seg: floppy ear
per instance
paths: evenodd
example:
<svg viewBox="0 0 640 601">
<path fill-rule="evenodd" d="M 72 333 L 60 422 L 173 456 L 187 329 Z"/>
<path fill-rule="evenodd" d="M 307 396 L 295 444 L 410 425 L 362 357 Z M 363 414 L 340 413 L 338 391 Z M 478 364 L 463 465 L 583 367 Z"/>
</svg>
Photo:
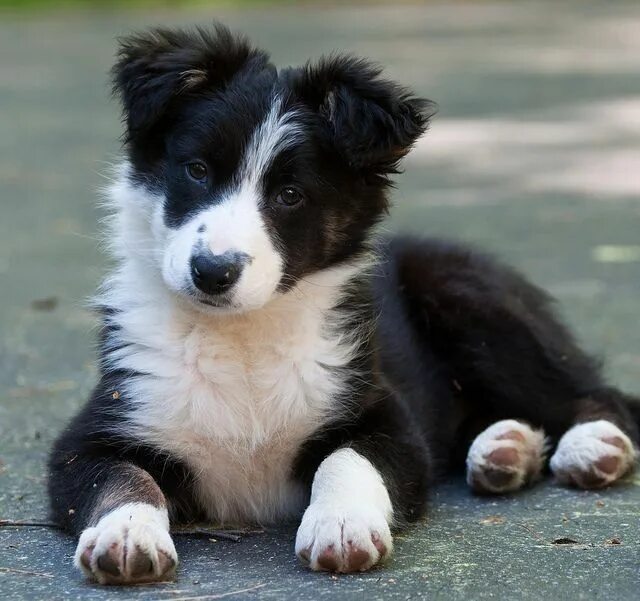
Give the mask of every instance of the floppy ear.
<svg viewBox="0 0 640 601">
<path fill-rule="evenodd" d="M 170 110 L 172 103 L 179 97 L 224 85 L 241 69 L 251 63 L 266 65 L 269 59 L 266 53 L 254 49 L 243 37 L 235 36 L 224 26 L 217 24 L 210 31 L 199 28 L 192 31 L 180 30 L 157 29 L 121 38 L 117 61 L 112 70 L 115 94 L 120 96 L 126 121 L 128 141 L 147 134 Z"/>
<path fill-rule="evenodd" d="M 315 65 L 308 64 L 303 70 L 297 84 L 297 91 L 306 103 L 321 114 L 329 125 L 334 143 L 353 167 L 384 176 L 396 172 L 399 160 L 405 156 L 419 136 L 426 131 L 430 117 L 435 113 L 436 105 L 430 101 L 413 96 L 409 90 L 393 82 L 380 78 L 381 68 L 365 60 L 347 56 L 340 55 L 322 59 Z"/>
</svg>

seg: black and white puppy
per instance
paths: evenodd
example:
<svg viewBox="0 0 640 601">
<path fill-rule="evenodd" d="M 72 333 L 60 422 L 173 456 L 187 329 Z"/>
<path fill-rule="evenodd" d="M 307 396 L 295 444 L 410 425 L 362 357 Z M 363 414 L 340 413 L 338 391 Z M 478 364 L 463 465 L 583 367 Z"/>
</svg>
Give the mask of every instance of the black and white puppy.
<svg viewBox="0 0 640 601">
<path fill-rule="evenodd" d="M 380 76 L 379 69 L 364 60 L 339 55 L 300 67 L 277 70 L 265 54 L 219 25 L 208 31 L 155 30 L 123 39 L 113 75 L 125 111 L 127 156 L 109 192 L 114 212 L 108 240 L 118 264 L 101 289 L 100 380 L 91 398 L 59 438 L 51 454 L 49 487 L 54 518 L 79 536 L 75 565 L 100 583 L 128 583 L 171 578 L 179 561 L 169 532 L 170 521 L 203 519 L 225 524 L 272 523 L 302 516 L 294 550 L 312 569 L 345 572 L 367 570 L 392 554 L 392 530 L 422 516 L 433 479 L 465 464 L 469 486 L 482 493 L 513 492 L 538 478 L 549 444 L 553 450 L 550 466 L 559 481 L 584 488 L 603 487 L 622 477 L 634 465 L 640 413 L 634 400 L 603 382 L 597 364 L 584 354 L 554 315 L 548 297 L 509 268 L 473 250 L 446 242 L 405 239 L 374 241 L 373 228 L 387 212 L 390 177 L 427 125 L 433 105 Z"/>
</svg>

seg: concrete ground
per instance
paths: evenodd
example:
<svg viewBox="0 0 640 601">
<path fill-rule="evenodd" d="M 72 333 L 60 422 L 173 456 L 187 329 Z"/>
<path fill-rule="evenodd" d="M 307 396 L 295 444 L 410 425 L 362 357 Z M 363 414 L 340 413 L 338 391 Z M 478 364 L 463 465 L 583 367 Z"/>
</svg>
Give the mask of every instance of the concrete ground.
<svg viewBox="0 0 640 601">
<path fill-rule="evenodd" d="M 214 13 L 270 49 L 279 64 L 297 63 L 323 52 L 345 48 L 388 64 L 390 73 L 441 105 L 432 128 L 408 161 L 395 193 L 396 204 L 389 227 L 472 240 L 503 255 L 556 294 L 566 317 L 589 348 L 606 353 L 607 370 L 615 384 L 640 392 L 640 102 L 640 4 L 633 2 L 585 2 L 430 3 L 425 7 L 277 8 Z M 96 377 L 92 348 L 95 320 L 84 304 L 107 267 L 97 236 L 101 212 L 96 207 L 96 189 L 106 183 L 102 175 L 118 155 L 118 108 L 110 101 L 106 75 L 114 50 L 114 36 L 150 23 L 207 22 L 213 11 L 193 10 L 174 12 L 32 14 L 0 17 L 0 329 L 0 520 L 45 520 L 44 460 L 54 436 L 87 395 Z M 553 598 L 610 600 L 637 598 L 640 575 L 640 480 L 637 474 L 612 489 L 595 493 L 565 490 L 550 481 L 510 498 L 477 499 L 456 479 L 436 489 L 428 519 L 397 538 L 397 553 L 389 566 L 363 575 L 336 577 L 308 573 L 293 559 L 294 524 L 250 534 L 238 542 L 183 536 L 176 537 L 182 563 L 176 583 L 119 589 L 89 585 L 70 566 L 75 542 L 51 528 L 0 526 L 0 598 L 7 599 L 278 599 Z"/>
</svg>

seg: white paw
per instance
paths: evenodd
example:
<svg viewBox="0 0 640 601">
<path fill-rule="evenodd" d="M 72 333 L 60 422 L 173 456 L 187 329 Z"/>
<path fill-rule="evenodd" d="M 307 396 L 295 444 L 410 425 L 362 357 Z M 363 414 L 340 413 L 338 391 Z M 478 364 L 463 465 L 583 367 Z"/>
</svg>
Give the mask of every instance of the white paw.
<svg viewBox="0 0 640 601">
<path fill-rule="evenodd" d="M 102 518 L 95 527 L 86 528 L 80 536 L 75 555 L 74 562 L 88 577 L 102 584 L 120 584 L 168 580 L 174 575 L 177 564 L 177 554 L 172 540 L 169 534 L 169 523 L 166 510 L 157 508 L 144 503 L 131 503 L 119 507 Z"/>
<path fill-rule="evenodd" d="M 550 461 L 551 470 L 560 482 L 588 489 L 605 487 L 617 480 L 632 468 L 637 454 L 629 437 L 614 424 L 605 420 L 598 420 L 577 425 L 568 430 L 560 440 L 556 451 Z"/>
<path fill-rule="evenodd" d="M 297 533 L 295 550 L 298 557 L 313 570 L 345 573 L 367 570 L 389 557 L 394 547 L 388 523 L 383 513 L 372 507 L 368 507 L 366 502 L 351 504 L 347 506 L 335 505 L 325 502 L 314 502 L 307 508 Z"/>
<path fill-rule="evenodd" d="M 469 450 L 467 458 L 467 482 L 476 492 L 491 493 L 503 493 L 517 490 L 539 477 L 545 459 L 545 437 L 542 430 L 534 430 L 527 424 L 514 420 L 503 420 L 493 424 L 476 437 Z"/>
</svg>

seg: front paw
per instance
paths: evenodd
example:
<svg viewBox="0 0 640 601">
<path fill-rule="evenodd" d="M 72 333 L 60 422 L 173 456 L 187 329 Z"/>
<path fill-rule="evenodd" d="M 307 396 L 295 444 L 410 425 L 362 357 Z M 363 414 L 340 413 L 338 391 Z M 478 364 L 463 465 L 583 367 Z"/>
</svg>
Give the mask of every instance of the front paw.
<svg viewBox="0 0 640 601">
<path fill-rule="evenodd" d="M 168 522 L 165 511 L 143 503 L 136 503 L 122 506 L 103 517 L 96 526 L 85 529 L 80 537 L 75 555 L 75 565 L 90 578 L 102 584 L 124 584 L 170 580 L 174 575 L 178 560 L 176 551 L 168 530 Z"/>
<path fill-rule="evenodd" d="M 346 573 L 350 572 L 365 571 L 387 559 L 392 552 L 393 544 L 389 526 L 382 512 L 376 509 L 359 507 L 355 505 L 347 507 L 338 506 L 323 502 L 314 502 L 307 508 L 297 533 L 295 550 L 299 559 L 313 570 Z"/>
</svg>

